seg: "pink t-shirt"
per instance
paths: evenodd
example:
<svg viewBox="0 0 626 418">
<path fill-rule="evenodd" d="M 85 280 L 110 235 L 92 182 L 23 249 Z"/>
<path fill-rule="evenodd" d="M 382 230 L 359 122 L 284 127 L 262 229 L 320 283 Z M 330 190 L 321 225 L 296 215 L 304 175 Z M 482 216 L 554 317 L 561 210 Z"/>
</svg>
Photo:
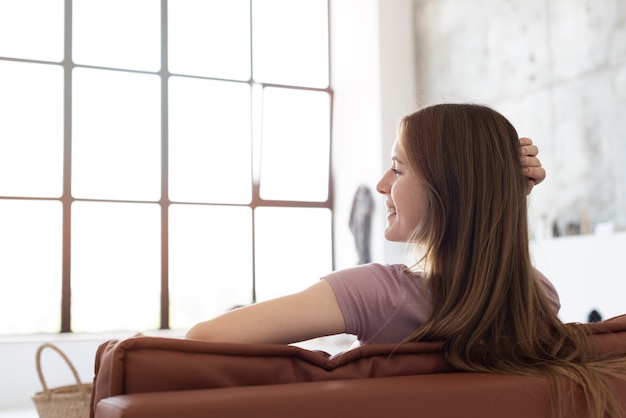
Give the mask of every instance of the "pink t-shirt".
<svg viewBox="0 0 626 418">
<path fill-rule="evenodd" d="M 346 323 L 346 333 L 356 335 L 362 345 L 377 343 L 393 343 L 400 342 L 425 322 L 430 317 L 430 295 L 421 276 L 408 273 L 404 264 L 385 265 L 372 263 L 334 272 L 323 278 L 328 281 L 333 289 Z M 551 304 L 558 314 L 560 307 L 559 297 L 554 287 L 544 275 L 536 271 L 538 277 Z"/>
</svg>

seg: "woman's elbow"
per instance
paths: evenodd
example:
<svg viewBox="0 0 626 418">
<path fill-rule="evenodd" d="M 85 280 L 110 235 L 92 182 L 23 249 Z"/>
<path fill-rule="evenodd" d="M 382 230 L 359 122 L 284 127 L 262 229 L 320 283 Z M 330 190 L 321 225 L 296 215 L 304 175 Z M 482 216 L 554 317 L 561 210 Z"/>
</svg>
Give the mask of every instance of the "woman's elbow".
<svg viewBox="0 0 626 418">
<path fill-rule="evenodd" d="M 211 340 L 206 332 L 204 322 L 203 324 L 202 322 L 195 325 L 190 329 L 189 329 L 185 335 L 185 339 L 190 339 L 210 341 Z"/>
</svg>

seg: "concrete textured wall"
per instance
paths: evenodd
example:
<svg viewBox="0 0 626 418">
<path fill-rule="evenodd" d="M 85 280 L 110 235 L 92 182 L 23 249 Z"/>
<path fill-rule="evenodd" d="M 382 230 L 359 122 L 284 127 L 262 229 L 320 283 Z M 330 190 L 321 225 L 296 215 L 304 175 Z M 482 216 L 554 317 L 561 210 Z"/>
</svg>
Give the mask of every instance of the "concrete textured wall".
<svg viewBox="0 0 626 418">
<path fill-rule="evenodd" d="M 520 136 L 530 136 L 540 147 L 540 158 L 548 173 L 547 179 L 531 196 L 531 224 L 538 239 L 551 235 L 551 226 L 555 221 L 563 234 L 570 223 L 593 231 L 598 224 L 612 222 L 617 229 L 626 230 L 626 0 L 414 0 L 415 51 L 418 106 L 445 101 L 477 102 L 488 105 L 503 113 L 516 127 Z"/>
</svg>

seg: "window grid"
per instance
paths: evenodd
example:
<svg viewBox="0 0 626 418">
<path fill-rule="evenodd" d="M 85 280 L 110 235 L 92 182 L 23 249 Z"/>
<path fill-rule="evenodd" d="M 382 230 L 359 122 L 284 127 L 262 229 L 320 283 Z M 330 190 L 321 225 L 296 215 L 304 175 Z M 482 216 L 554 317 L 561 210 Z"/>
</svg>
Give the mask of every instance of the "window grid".
<svg viewBox="0 0 626 418">
<path fill-rule="evenodd" d="M 64 74 L 63 101 L 63 192 L 61 198 L 17 197 L 0 196 L 1 199 L 46 200 L 60 200 L 62 204 L 63 225 L 62 230 L 62 283 L 61 306 L 61 332 L 65 333 L 72 332 L 71 317 L 71 259 L 72 203 L 79 201 L 118 202 L 133 202 L 128 200 L 75 198 L 71 195 L 72 185 L 72 92 L 73 85 L 72 74 L 75 68 L 103 69 L 148 74 L 156 74 L 148 71 L 127 70 L 74 64 L 72 54 L 72 24 L 66 24 L 64 28 L 64 59 L 59 63 L 26 59 L 0 58 L 4 60 L 30 63 L 61 64 Z M 168 208 L 172 202 L 169 198 L 168 165 L 169 126 L 168 121 L 168 78 L 173 75 L 203 79 L 226 81 L 238 81 L 205 77 L 172 74 L 168 70 L 168 0 L 160 0 L 161 16 L 161 69 L 156 73 L 160 78 L 161 98 L 161 198 L 157 203 L 161 210 L 161 270 L 160 329 L 169 329 L 169 299 L 168 290 L 169 276 L 168 249 L 169 237 L 169 213 Z M 250 204 L 227 204 L 231 206 L 244 206 L 252 208 L 252 240 L 254 244 L 254 209 L 260 207 L 326 208 L 331 210 L 331 226 L 333 201 L 331 166 L 329 161 L 328 190 L 327 200 L 321 202 L 270 200 L 261 199 L 257 166 L 251 161 L 253 168 L 252 197 Z M 325 92 L 329 95 L 330 103 L 329 127 L 332 132 L 332 117 L 333 95 L 331 87 L 316 88 L 258 82 L 252 79 L 245 81 L 250 87 L 250 94 L 254 93 L 252 87 L 259 86 L 263 89 L 273 87 Z M 73 9 L 72 0 L 64 0 L 64 14 L 65 22 L 73 22 Z M 253 31 L 250 29 L 250 54 L 251 78 L 253 74 Z M 252 302 L 256 301 L 256 293 L 255 269 L 252 268 Z M 177 202 L 176 203 L 207 205 L 224 205 L 211 203 Z M 329 160 L 332 153 L 332 137 L 329 131 Z M 252 244 L 252 262 L 255 266 L 255 245 Z M 254 119 L 255 103 L 251 99 L 252 116 Z M 330 58 L 330 33 L 328 54 Z M 252 27 L 252 12 L 250 18 L 250 27 Z M 250 135 L 254 142 L 254 132 Z M 330 256 L 334 261 L 334 253 Z M 252 0 L 249 6 L 252 10 Z M 253 160 L 255 150 L 253 146 Z M 251 123 L 251 129 L 255 129 Z"/>
</svg>

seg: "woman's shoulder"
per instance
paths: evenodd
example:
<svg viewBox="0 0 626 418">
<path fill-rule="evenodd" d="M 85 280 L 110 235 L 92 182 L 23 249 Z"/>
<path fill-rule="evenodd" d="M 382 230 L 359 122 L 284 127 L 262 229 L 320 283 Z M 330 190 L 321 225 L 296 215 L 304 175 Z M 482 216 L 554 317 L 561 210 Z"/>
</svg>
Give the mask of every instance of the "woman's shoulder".
<svg viewBox="0 0 626 418">
<path fill-rule="evenodd" d="M 405 282 L 409 283 L 414 284 L 421 281 L 422 277 L 421 272 L 412 269 L 404 264 L 379 264 L 373 263 L 371 266 L 372 269 L 378 270 L 394 278 L 399 282 Z"/>
<path fill-rule="evenodd" d="M 398 264 L 369 263 L 337 271 L 330 274 L 324 278 L 331 284 L 336 291 L 341 292 L 340 288 L 345 292 L 369 293 L 379 298 L 394 300 L 406 293 L 422 293 L 421 276 L 417 273 L 411 271 L 406 265 Z"/>
<path fill-rule="evenodd" d="M 410 278 L 418 278 L 420 274 L 410 270 L 406 265 L 401 264 L 368 263 L 335 271 L 324 278 L 335 277 L 345 279 L 364 279 L 369 278 L 388 279 L 392 278 L 398 280 L 402 280 Z"/>
</svg>

